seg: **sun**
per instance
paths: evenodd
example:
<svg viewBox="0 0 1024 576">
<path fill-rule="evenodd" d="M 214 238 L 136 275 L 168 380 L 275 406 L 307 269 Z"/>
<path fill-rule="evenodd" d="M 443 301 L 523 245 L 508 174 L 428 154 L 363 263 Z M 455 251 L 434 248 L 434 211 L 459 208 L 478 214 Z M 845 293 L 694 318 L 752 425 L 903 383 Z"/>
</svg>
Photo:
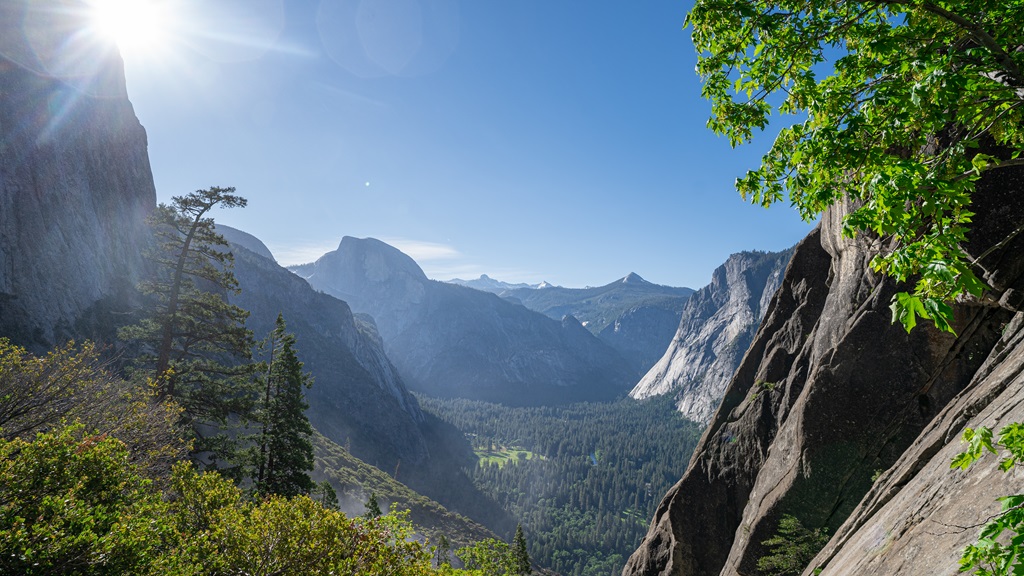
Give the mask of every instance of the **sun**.
<svg viewBox="0 0 1024 576">
<path fill-rule="evenodd" d="M 165 47 L 171 23 L 171 15 L 164 2 L 157 0 L 90 0 L 93 26 L 98 34 L 116 43 L 124 55 L 139 55 L 153 53 Z"/>
</svg>

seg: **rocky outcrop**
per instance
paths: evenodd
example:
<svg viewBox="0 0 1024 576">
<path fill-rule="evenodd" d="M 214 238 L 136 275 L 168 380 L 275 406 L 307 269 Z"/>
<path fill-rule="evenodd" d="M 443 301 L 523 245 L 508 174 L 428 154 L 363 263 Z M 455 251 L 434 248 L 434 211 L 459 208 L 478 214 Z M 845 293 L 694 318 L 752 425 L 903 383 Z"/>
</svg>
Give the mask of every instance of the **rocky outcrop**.
<svg viewBox="0 0 1024 576">
<path fill-rule="evenodd" d="M 348 445 L 354 455 L 385 470 L 391 470 L 400 460 L 408 466 L 422 464 L 429 454 L 420 426 L 425 417 L 385 353 L 373 323 L 355 318 L 346 303 L 331 296 L 314 290 L 304 281 L 276 263 L 262 242 L 248 234 L 219 224 L 218 231 L 232 241 L 231 249 L 235 256 L 234 272 L 242 291 L 229 297 L 230 301 L 252 313 L 245 324 L 261 339 L 272 331 L 278 314 L 283 314 L 289 332 L 297 335 L 296 347 L 307 371 L 314 375 L 315 383 L 306 394 L 310 407 L 307 413 L 315 429 L 339 445 Z"/>
<path fill-rule="evenodd" d="M 693 290 L 689 288 L 671 287 L 648 282 L 634 272 L 605 286 L 577 289 L 557 286 L 533 287 L 502 291 L 498 295 L 557 320 L 568 314 L 576 317 L 586 328 L 628 360 L 638 376 L 647 372 L 662 355 L 678 326 L 682 309 Z"/>
<path fill-rule="evenodd" d="M 595 401 L 624 396 L 634 377 L 625 360 L 573 320 L 562 323 L 506 301 L 493 294 L 428 279 L 411 258 L 379 240 L 344 237 L 336 251 L 321 256 L 315 263 L 292 268 L 315 288 L 345 300 L 355 311 L 373 316 L 390 357 L 411 389 L 438 396 L 471 398 L 520 405 L 532 405 L 587 400 Z"/>
<path fill-rule="evenodd" d="M 13 0 L 0 5 L 0 333 L 38 352 L 69 338 L 110 334 L 113 328 L 104 324 L 114 312 L 126 309 L 144 267 L 140 249 L 150 234 L 143 220 L 155 205 L 155 193 L 147 152 L 147 136 L 126 96 L 121 60 L 115 50 L 84 33 L 87 24 L 82 13 L 67 9 L 69 3 L 52 1 L 32 2 Z"/>
<path fill-rule="evenodd" d="M 964 429 L 985 426 L 997 431 L 1007 424 L 1024 420 L 1024 312 L 1011 315 L 1007 310 L 1021 310 L 1024 299 L 1024 239 L 1018 235 L 1024 216 L 1024 170 L 1003 170 L 980 179 L 974 198 L 975 222 L 979 223 L 971 234 L 967 252 L 979 258 L 985 272 L 983 279 L 991 288 L 988 306 L 999 306 L 978 317 L 978 330 L 989 330 L 1000 337 L 986 356 L 981 350 L 961 345 L 968 332 L 960 330 L 960 349 L 955 361 L 973 364 L 984 357 L 969 386 L 941 409 L 894 465 L 886 470 L 807 570 L 821 566 L 824 575 L 953 574 L 958 572 L 958 559 L 965 545 L 977 540 L 981 525 L 1000 510 L 995 498 L 1021 492 L 1021 470 L 1003 473 L 998 470 L 996 456 L 988 455 L 966 471 L 950 470 L 951 459 L 965 447 L 960 442 Z"/>
<path fill-rule="evenodd" d="M 778 253 L 746 252 L 735 254 L 713 272 L 711 283 L 694 293 L 684 305 L 674 337 L 659 361 L 650 369 L 630 393 L 631 397 L 639 399 L 668 394 L 675 394 L 678 409 L 686 417 L 697 422 L 708 422 L 717 407 L 732 376 L 748 348 L 772 298 L 780 286 L 785 268 L 792 254 L 792 249 Z"/>
<path fill-rule="evenodd" d="M 1001 509 L 996 498 L 1021 492 L 1021 475 L 1019 471 L 1004 473 L 998 469 L 999 458 L 989 454 L 966 471 L 950 470 L 950 461 L 966 447 L 960 441 L 964 428 L 986 426 L 997 431 L 1008 423 L 1024 421 L 1024 314 L 1018 314 L 1005 327 L 1003 336 L 967 390 L 956 397 L 925 429 L 914 443 L 892 467 L 881 476 L 857 508 L 810 566 L 823 568 L 822 574 L 837 575 L 952 574 L 957 572 L 958 560 L 965 546 L 977 540 L 981 526 Z"/>
<path fill-rule="evenodd" d="M 755 563 L 766 552 L 761 543 L 776 533 L 782 514 L 793 514 L 807 528 L 825 528 L 837 534 L 808 571 L 823 565 L 825 574 L 890 574 L 955 573 L 955 552 L 934 550 L 939 542 L 954 549 L 977 534 L 964 536 L 958 527 L 978 520 L 980 505 L 955 498 L 977 496 L 986 507 L 1000 482 L 985 464 L 964 474 L 944 471 L 961 429 L 974 422 L 992 424 L 1019 417 L 1017 394 L 1021 364 L 1016 342 L 1019 320 L 1010 322 L 1024 286 L 1024 239 L 1017 237 L 989 253 L 1017 229 L 1024 214 L 1022 172 L 1007 170 L 980 181 L 972 208 L 977 213 L 967 252 L 980 256 L 994 296 L 984 303 L 966 302 L 955 306 L 957 338 L 920 324 L 910 335 L 890 321 L 889 301 L 900 286 L 871 272 L 868 263 L 879 247 L 870 238 L 847 239 L 840 235 L 841 208 L 825 214 L 820 228 L 797 246 L 781 287 L 680 482 L 664 497 L 643 543 L 628 562 L 623 574 L 731 575 L 759 574 Z M 920 569 L 907 560 L 928 554 L 930 569 Z M 921 510 L 932 511 L 939 525 L 927 519 Z M 873 479 L 880 470 L 889 470 L 876 485 Z"/>
</svg>

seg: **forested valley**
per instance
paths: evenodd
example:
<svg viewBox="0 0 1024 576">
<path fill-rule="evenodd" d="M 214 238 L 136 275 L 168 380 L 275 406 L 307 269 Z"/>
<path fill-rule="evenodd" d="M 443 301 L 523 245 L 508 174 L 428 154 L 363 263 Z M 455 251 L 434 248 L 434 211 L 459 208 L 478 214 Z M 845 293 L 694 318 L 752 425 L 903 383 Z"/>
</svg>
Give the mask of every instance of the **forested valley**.
<svg viewBox="0 0 1024 576">
<path fill-rule="evenodd" d="M 420 396 L 421 407 L 459 428 L 468 437 L 479 459 L 476 468 L 468 471 L 478 487 L 504 507 L 524 528 L 531 559 L 561 574 L 594 576 L 620 573 L 625 560 L 640 541 L 660 499 L 683 472 L 703 427 L 680 416 L 670 396 L 641 401 L 626 399 L 611 403 L 581 403 L 564 406 L 514 407 L 463 399 L 442 399 Z"/>
</svg>

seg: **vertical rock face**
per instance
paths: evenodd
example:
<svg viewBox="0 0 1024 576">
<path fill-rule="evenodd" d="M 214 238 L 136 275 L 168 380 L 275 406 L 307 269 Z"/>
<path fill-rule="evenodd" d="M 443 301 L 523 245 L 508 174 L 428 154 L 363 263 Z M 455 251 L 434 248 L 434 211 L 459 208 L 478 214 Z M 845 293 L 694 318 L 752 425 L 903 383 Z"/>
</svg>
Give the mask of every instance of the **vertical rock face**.
<svg viewBox="0 0 1024 576">
<path fill-rule="evenodd" d="M 81 324 L 91 310 L 121 302 L 131 293 L 143 270 L 139 247 L 145 244 L 148 232 L 143 220 L 156 203 L 147 151 L 146 135 L 126 95 L 121 61 L 115 50 L 88 37 L 81 3 L 50 1 L 31 2 L 12 0 L 0 5 L 0 333 L 36 350 L 82 334 Z"/>
<path fill-rule="evenodd" d="M 321 257 L 316 263 L 292 268 L 315 288 L 348 301 L 354 311 L 374 317 L 389 356 L 412 389 L 438 396 L 471 398 L 520 405 L 532 405 L 584 400 L 601 401 L 624 395 L 634 377 L 629 365 L 621 356 L 582 327 L 574 317 L 560 322 L 490 294 L 461 286 L 429 280 L 411 258 L 379 240 L 345 237 L 337 250 Z"/>
<path fill-rule="evenodd" d="M 1019 313 L 1005 326 L 1004 335 L 968 389 L 954 399 L 927 427 L 896 464 L 883 474 L 857 508 L 811 565 L 824 568 L 821 574 L 857 576 L 886 576 L 898 574 L 955 574 L 958 570 L 958 560 L 964 548 L 977 540 L 981 526 L 1001 509 L 996 498 L 1020 492 L 1020 472 L 1006 474 L 998 470 L 999 457 L 988 455 L 966 471 L 950 470 L 950 461 L 966 447 L 960 441 L 964 428 L 987 426 L 997 431 L 1009 422 L 1024 422 L 1024 314 Z"/>
<path fill-rule="evenodd" d="M 985 361 L 966 388 L 940 410 L 894 465 L 886 470 L 811 565 L 830 575 L 957 574 L 958 559 L 965 545 L 977 540 L 980 526 L 1000 510 L 996 497 L 1021 492 L 1020 470 L 1005 474 L 997 470 L 998 458 L 990 454 L 966 471 L 951 471 L 950 462 L 965 446 L 959 441 L 965 428 L 989 427 L 995 431 L 1012 422 L 1024 422 L 1024 313 L 1020 312 L 1024 298 L 1024 239 L 1018 233 L 1024 217 L 1024 170 L 1004 170 L 988 175 L 979 182 L 974 202 L 976 228 L 971 233 L 967 250 L 972 255 L 986 254 L 980 260 L 985 272 L 983 279 L 991 288 L 992 299 L 986 305 L 1000 307 L 979 318 L 979 328 L 995 332 L 1000 338 L 987 354 L 962 344 L 954 361 L 972 363 L 983 357 Z M 1000 249 L 988 251 L 999 243 L 1004 243 Z M 960 341 L 967 335 L 961 330 Z"/>
<path fill-rule="evenodd" d="M 779 288 L 785 268 L 792 254 L 792 250 L 775 253 L 746 252 L 733 255 L 713 273 L 712 282 L 692 295 L 684 306 L 675 335 L 663 356 L 646 374 L 630 393 L 631 397 L 639 399 L 671 393 L 675 395 L 680 412 L 691 420 L 706 422 L 710 419 L 766 312 L 772 297 Z"/>
<path fill-rule="evenodd" d="M 987 490 L 974 490 L 973 484 L 990 482 L 991 475 L 982 469 L 977 477 L 951 481 L 955 489 L 931 486 L 963 426 L 979 418 L 989 424 L 1019 415 L 1019 399 L 1010 383 L 1020 383 L 1021 355 L 1008 353 L 1017 324 L 1009 324 L 1024 286 L 1024 238 L 1011 236 L 1024 218 L 1021 171 L 1008 170 L 980 182 L 972 207 L 977 214 L 967 252 L 984 256 L 985 280 L 994 289 L 992 301 L 957 304 L 957 338 L 921 324 L 910 334 L 890 322 L 888 303 L 900 286 L 871 272 L 868 264 L 877 249 L 868 238 L 844 239 L 840 233 L 842 209 L 825 214 L 821 227 L 797 246 L 781 287 L 680 482 L 666 495 L 641 546 L 628 561 L 624 574 L 730 575 L 759 573 L 755 564 L 766 552 L 761 543 L 776 533 L 782 514 L 792 514 L 806 527 L 840 531 L 808 570 L 824 565 L 824 574 L 889 574 L 954 573 L 955 565 L 943 551 L 941 569 L 921 570 L 903 563 L 906 558 L 930 554 L 930 545 L 940 541 L 955 547 L 958 536 L 938 540 L 917 507 L 936 510 L 947 520 L 962 512 L 976 518 L 974 504 L 956 501 L 956 494 L 987 496 Z M 891 469 L 865 501 L 877 471 Z M 1004 247 L 986 255 L 987 249 L 1010 237 Z"/>
</svg>

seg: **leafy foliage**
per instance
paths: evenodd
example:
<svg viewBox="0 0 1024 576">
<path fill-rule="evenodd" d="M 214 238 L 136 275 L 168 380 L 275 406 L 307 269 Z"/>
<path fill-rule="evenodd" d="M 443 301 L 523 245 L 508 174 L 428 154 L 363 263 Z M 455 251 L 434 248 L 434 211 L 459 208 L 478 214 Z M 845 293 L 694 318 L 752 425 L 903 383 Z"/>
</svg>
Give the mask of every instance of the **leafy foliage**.
<svg viewBox="0 0 1024 576">
<path fill-rule="evenodd" d="M 444 400 L 419 396 L 421 406 L 462 430 L 476 447 L 482 449 L 497 445 L 519 445 L 537 456 L 530 459 L 510 459 L 502 465 L 483 461 L 469 472 L 477 486 L 506 509 L 529 532 L 528 553 L 535 563 L 563 574 L 603 575 L 619 571 L 642 537 L 662 495 L 678 480 L 700 435 L 701 427 L 680 417 L 670 397 L 602 404 L 585 403 L 558 407 L 513 408 L 491 403 L 458 399 Z"/>
<path fill-rule="evenodd" d="M 438 571 L 431 567 L 432 550 L 415 538 L 405 513 L 389 514 L 370 519 L 351 519 L 304 496 L 289 498 L 273 495 L 258 501 L 247 500 L 242 490 L 215 472 L 200 473 L 189 463 L 176 464 L 164 492 L 131 465 L 128 446 L 114 438 L 88 434 L 80 424 L 27 439 L 0 440 L 0 573 L 30 576 L 55 573 L 184 576 L 244 574 L 315 575 L 339 574 L 404 576 L 465 573 L 443 565 Z M 489 560 L 483 558 L 476 575 L 491 574 Z"/>
<path fill-rule="evenodd" d="M 757 568 L 770 576 L 799 576 L 828 541 L 829 537 L 823 528 L 812 530 L 807 528 L 794 516 L 785 513 L 780 521 L 776 535 L 761 543 L 769 549 L 769 553 L 758 559 Z"/>
<path fill-rule="evenodd" d="M 494 538 L 481 541 L 456 551 L 456 555 L 468 570 L 478 571 L 487 576 L 512 576 L 517 574 L 515 558 L 512 551 L 506 542 Z"/>
<path fill-rule="evenodd" d="M 978 262 L 962 248 L 973 218 L 970 205 L 977 178 L 989 171 L 1024 164 L 1017 156 L 1024 147 L 1024 53 L 1019 1 L 992 0 L 847 2 L 836 0 L 698 0 L 687 18 L 699 56 L 697 70 L 704 82 L 702 94 L 713 102 L 709 128 L 728 137 L 733 146 L 751 141 L 755 130 L 766 129 L 772 112 L 795 116 L 795 121 L 781 130 L 758 168 L 737 180 L 737 188 L 746 200 L 767 206 L 787 196 L 807 220 L 845 199 L 857 207 L 844 221 L 845 234 L 872 233 L 890 240 L 871 266 L 901 281 L 916 281 L 912 292 L 899 295 L 893 302 L 893 318 L 910 330 L 918 317 L 931 320 L 940 328 L 951 331 L 949 302 L 963 295 L 981 296 L 985 287 L 978 277 Z"/>
<path fill-rule="evenodd" d="M 960 559 L 960 572 L 970 571 L 980 576 L 1010 576 L 1024 573 L 1024 493 L 1000 497 L 1001 512 L 985 524 L 976 543 L 967 546 Z M 963 440 L 968 444 L 967 450 L 954 458 L 951 467 L 965 470 L 987 452 L 997 454 L 1000 447 L 1007 452 L 999 461 L 999 469 L 1006 472 L 1024 463 L 1024 423 L 1011 423 L 1000 430 L 998 442 L 994 442 L 992 430 L 985 427 L 964 430 Z"/>
<path fill-rule="evenodd" d="M 36 432 L 58 426 L 64 421 L 79 421 L 91 431 L 123 438 L 130 443 L 130 460 L 152 478 L 168 472 L 171 464 L 183 455 L 187 447 L 176 424 L 180 409 L 173 403 L 157 401 L 148 387 L 127 382 L 109 372 L 95 345 L 89 341 L 80 345 L 70 342 L 40 357 L 36 356 L 0 337 L 0 436 L 8 439 L 33 437 Z"/>
<path fill-rule="evenodd" d="M 167 535 L 167 525 L 151 522 L 162 506 L 158 493 L 130 466 L 127 446 L 111 437 L 87 434 L 80 424 L 56 433 L 38 435 L 32 442 L 20 439 L 0 441 L 0 539 L 0 574 L 61 573 L 90 574 L 130 573 L 143 567 L 159 553 L 159 544 Z"/>
</svg>

